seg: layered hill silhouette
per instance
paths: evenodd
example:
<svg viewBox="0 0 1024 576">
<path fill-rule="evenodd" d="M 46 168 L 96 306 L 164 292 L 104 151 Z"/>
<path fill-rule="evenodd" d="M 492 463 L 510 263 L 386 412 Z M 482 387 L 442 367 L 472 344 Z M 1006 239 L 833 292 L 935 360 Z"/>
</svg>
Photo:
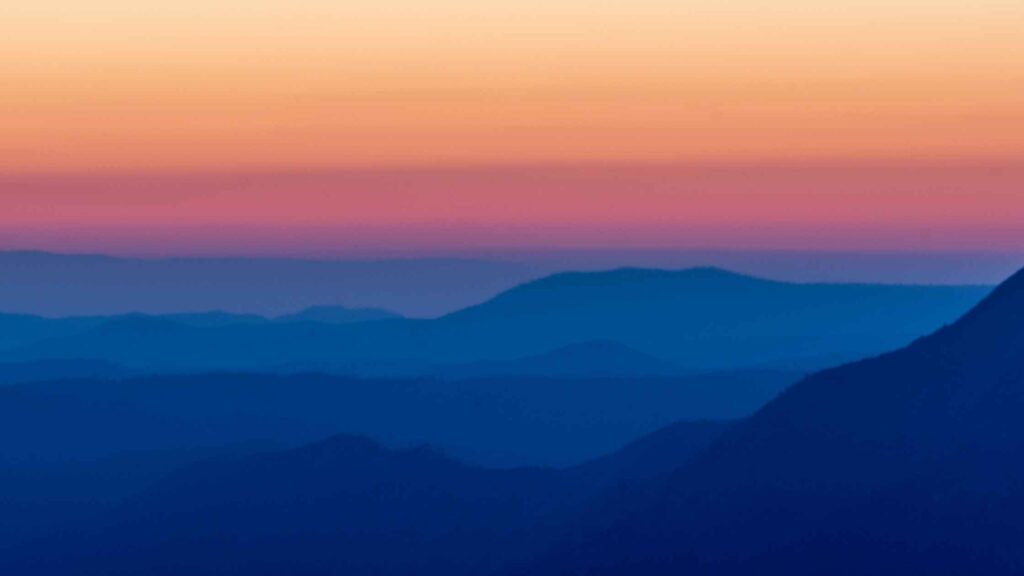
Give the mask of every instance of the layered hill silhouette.
<svg viewBox="0 0 1024 576">
<path fill-rule="evenodd" d="M 152 315 L 135 313 L 110 316 L 76 316 L 60 318 L 12 314 L 0 314 L 0 349 L 20 347 L 47 340 L 79 336 L 110 324 L 130 323 L 136 326 L 145 327 L 147 323 L 158 324 L 170 322 L 194 328 L 214 328 L 250 326 L 272 324 L 314 323 L 340 325 L 379 320 L 401 318 L 397 313 L 377 308 L 350 308 L 342 306 L 314 306 L 294 313 L 271 317 L 249 314 L 238 314 L 216 311 Z"/>
<path fill-rule="evenodd" d="M 0 554 L 0 570 L 36 574 L 225 574 L 589 574 L 1019 574 L 1024 568 L 1024 527 L 1024 305 L 1023 271 L 1008 280 L 958 321 L 897 351 L 816 373 L 795 385 L 748 418 L 730 425 L 700 424 L 659 432 L 606 459 L 561 471 L 530 469 L 488 470 L 462 464 L 428 448 L 389 450 L 366 440 L 341 437 L 287 451 L 200 464 L 175 475 L 81 529 Z M 47 384 L 6 388 L 28 403 L 58 401 L 34 396 Z M 150 381 L 119 396 L 120 406 L 143 420 L 153 420 L 124 399 L 153 385 Z M 259 393 L 252 380 L 245 380 L 245 394 Z"/>
<path fill-rule="evenodd" d="M 609 340 L 596 340 L 561 347 L 545 353 L 512 360 L 471 363 L 433 367 L 435 376 L 450 378 L 475 378 L 501 376 L 522 376 L 564 378 L 652 377 L 659 376 L 678 376 L 688 373 L 684 369 L 672 363 Z"/>
<path fill-rule="evenodd" d="M 535 574 L 713 574 L 785 573 L 790 574 L 1015 574 L 1024 570 L 1023 528 L 1020 522 L 1024 501 L 1024 274 L 1016 274 L 960 321 L 897 352 L 820 373 L 793 387 L 726 435 L 671 477 L 667 488 L 619 516 L 607 515 L 607 524 L 564 544 L 528 573 Z"/>
<path fill-rule="evenodd" d="M 486 574 L 511 564 L 520 564 L 554 538 L 587 500 L 623 482 L 649 479 L 685 462 L 727 428 L 728 422 L 678 423 L 593 462 L 562 470 L 535 468 L 491 470 L 463 464 L 425 446 L 392 451 L 361 437 L 338 436 L 294 449 L 239 456 L 214 455 L 174 473 L 137 494 L 112 503 L 50 519 L 60 536 L 39 536 L 34 541 L 0 542 L 0 567 L 5 573 L 62 574 L 382 574 Z M 123 474 L 124 464 L 114 461 L 107 469 Z M 141 465 L 143 476 L 163 461 Z"/>
<path fill-rule="evenodd" d="M 342 363 L 320 362 L 293 362 L 270 371 L 287 374 L 317 373 L 377 378 L 430 377 L 449 380 L 519 377 L 536 378 L 626 378 L 675 377 L 696 374 L 670 362 L 633 349 L 613 341 L 589 341 L 560 347 L 544 353 L 506 360 L 482 360 L 477 362 L 438 364 L 422 361 L 393 361 L 383 360 Z"/>
<path fill-rule="evenodd" d="M 348 324 L 371 321 L 401 318 L 399 314 L 380 308 L 350 308 L 342 306 L 313 306 L 296 313 L 279 316 L 273 319 L 279 322 L 315 322 L 333 324 Z"/>
<path fill-rule="evenodd" d="M 0 456 L 0 543 L 0 560 L 6 555 L 4 551 L 37 537 L 45 536 L 54 531 L 87 525 L 130 496 L 143 491 L 156 484 L 168 475 L 189 465 L 212 458 L 237 457 L 279 449 L 273 442 L 252 442 L 214 446 L 196 445 L 181 449 L 122 452 L 112 456 L 88 459 L 50 461 L 39 459 L 16 459 Z"/>
<path fill-rule="evenodd" d="M 110 316 L 135 311 L 155 315 L 186 313 L 197 310 L 220 310 L 237 314 L 254 313 L 264 316 L 288 314 L 297 309 L 340 302 L 356 308 L 386 308 L 408 316 L 433 317 L 483 301 L 511 287 L 551 272 L 549 266 L 475 259 L 437 258 L 374 260 L 317 260 L 286 258 L 194 258 L 142 259 L 105 256 L 0 251 L 0 278 L 14 280 L 0 282 L 0 299 L 6 312 L 52 316 Z"/>
<path fill-rule="evenodd" d="M 520 286 L 485 303 L 435 320 L 394 319 L 335 326 L 318 322 L 242 324 L 203 326 L 150 317 L 119 318 L 77 334 L 63 335 L 0 352 L 0 362 L 19 362 L 50 359 L 96 359 L 139 371 L 272 370 L 298 365 L 353 366 L 381 364 L 412 367 L 499 362 L 545 354 L 558 348 L 608 340 L 691 371 L 762 367 L 781 367 L 803 370 L 875 354 L 904 344 L 957 318 L 988 293 L 989 288 L 793 284 L 761 280 L 714 269 L 672 271 L 625 269 L 607 272 L 560 274 Z"/>
<path fill-rule="evenodd" d="M 100 361 L 77 360 L 48 360 L 32 362 L 8 364 L 0 364 L 0 386 L 18 384 L 75 379 L 115 379 L 124 377 L 128 375 L 126 371 L 114 365 Z"/>
<path fill-rule="evenodd" d="M 17 347 L 53 338 L 60 338 L 83 333 L 99 326 L 111 319 L 103 317 L 77 317 L 54 319 L 37 316 L 13 314 L 0 314 L 0 349 Z"/>
<path fill-rule="evenodd" d="M 288 375 L 205 374 L 98 380 L 50 381 L 0 387 L 0 460 L 76 461 L 110 457 L 126 452 L 183 450 L 263 439 L 292 446 L 340 433 L 370 436 L 390 446 L 406 446 L 426 442 L 466 462 L 491 466 L 542 465 L 571 465 L 612 451 L 632 439 L 679 420 L 732 419 L 747 416 L 801 377 L 788 372 L 748 371 L 665 378 L 552 378 L 518 377 L 457 380 L 419 379 L 368 380 L 308 374 Z"/>
<path fill-rule="evenodd" d="M 47 316 L 107 316 L 138 312 L 154 315 L 210 310 L 275 316 L 306 307 L 340 302 L 355 307 L 382 307 L 410 317 L 436 317 L 486 300 L 517 285 L 566 269 L 599 270 L 622 266 L 681 268 L 713 264 L 751 274 L 790 278 L 797 281 L 858 282 L 876 281 L 929 284 L 962 281 L 991 285 L 1015 269 L 1012 254 L 884 254 L 767 252 L 549 251 L 514 253 L 501 260 L 445 258 L 370 260 L 316 260 L 285 258 L 137 258 L 0 250 L 0 311 Z"/>
</svg>

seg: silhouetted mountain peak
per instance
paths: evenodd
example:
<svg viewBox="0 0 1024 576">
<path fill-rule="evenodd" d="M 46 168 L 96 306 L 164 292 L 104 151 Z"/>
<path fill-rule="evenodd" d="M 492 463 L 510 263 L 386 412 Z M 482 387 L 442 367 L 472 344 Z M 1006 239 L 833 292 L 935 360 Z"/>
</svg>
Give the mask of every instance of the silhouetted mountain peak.
<svg viewBox="0 0 1024 576">
<path fill-rule="evenodd" d="M 676 270 L 640 268 L 620 268 L 602 271 L 566 272 L 555 274 L 520 285 L 501 294 L 486 303 L 450 314 L 445 318 L 470 318 L 483 314 L 505 314 L 521 312 L 536 313 L 554 308 L 591 306 L 595 315 L 618 310 L 624 306 L 628 308 L 649 308 L 664 305 L 678 306 L 696 298 L 723 297 L 723 293 L 742 292 L 756 286 L 775 285 L 779 283 L 734 273 L 720 268 L 707 267 Z"/>
</svg>

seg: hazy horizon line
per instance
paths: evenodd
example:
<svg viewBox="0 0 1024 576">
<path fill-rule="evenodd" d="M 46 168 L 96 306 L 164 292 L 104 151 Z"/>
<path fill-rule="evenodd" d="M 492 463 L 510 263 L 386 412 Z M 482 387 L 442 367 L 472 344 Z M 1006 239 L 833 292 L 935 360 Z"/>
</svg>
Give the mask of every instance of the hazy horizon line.
<svg viewBox="0 0 1024 576">
<path fill-rule="evenodd" d="M 78 251 L 38 248 L 0 247 L 0 255 L 33 255 L 63 257 L 89 257 L 132 260 L 208 259 L 344 261 L 407 260 L 490 260 L 505 261 L 510 259 L 561 256 L 735 256 L 761 255 L 826 258 L 831 257 L 955 258 L 986 257 L 1024 258 L 1024 249 L 909 249 L 905 248 L 883 249 L 816 250 L 812 249 L 714 247 L 676 248 L 669 247 L 635 248 L 603 247 L 550 247 L 514 246 L 459 250 L 428 250 L 421 252 L 400 250 L 390 251 L 324 251 L 320 250 L 255 253 L 230 251 L 222 252 L 166 251 L 146 252 L 86 250 Z"/>
</svg>

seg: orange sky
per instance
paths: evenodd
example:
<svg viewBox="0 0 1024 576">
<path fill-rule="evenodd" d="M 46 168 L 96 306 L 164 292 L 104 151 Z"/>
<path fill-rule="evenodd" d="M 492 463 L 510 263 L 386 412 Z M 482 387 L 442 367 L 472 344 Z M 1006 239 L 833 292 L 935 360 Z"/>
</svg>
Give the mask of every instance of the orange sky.
<svg viewBox="0 0 1024 576">
<path fill-rule="evenodd" d="M 179 0 L 159 3 L 124 0 L 36 0 L 6 3 L 0 17 L 0 248 L 167 252 L 437 249 L 472 246 L 800 247 L 886 249 L 1024 249 L 1024 3 L 1019 0 L 589 0 L 381 0 L 360 3 L 334 0 Z"/>
<path fill-rule="evenodd" d="M 814 0 L 495 0 L 382 0 L 356 3 L 333 0 L 181 0 L 159 3 L 124 0 L 40 0 L 11 3 L 0 12 L 0 169 L 6 172 L 433 165 L 611 161 L 730 161 L 820 158 L 1022 158 L 1024 147 L 1024 3 L 1017 0 L 841 0 L 827 3 Z"/>
</svg>

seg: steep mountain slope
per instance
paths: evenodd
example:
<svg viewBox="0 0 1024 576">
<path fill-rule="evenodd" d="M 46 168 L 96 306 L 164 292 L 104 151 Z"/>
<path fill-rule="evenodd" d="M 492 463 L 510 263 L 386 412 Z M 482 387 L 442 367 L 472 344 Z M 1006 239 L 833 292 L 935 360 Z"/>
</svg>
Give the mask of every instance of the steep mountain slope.
<svg viewBox="0 0 1024 576">
<path fill-rule="evenodd" d="M 61 358 L 97 359 L 139 370 L 272 370 L 281 366 L 324 363 L 338 365 L 380 362 L 447 364 L 504 361 L 538 354 L 588 341 L 611 341 L 692 370 L 783 366 L 795 369 L 819 368 L 826 362 L 863 357 L 902 345 L 955 319 L 988 293 L 988 288 L 790 284 L 760 280 L 713 269 L 667 271 L 626 269 L 599 273 L 559 274 L 515 288 L 484 304 L 434 320 L 387 320 L 339 326 L 308 323 L 170 327 L 161 319 L 149 319 L 150 326 L 122 321 L 81 334 L 67 336 L 0 353 L 0 359 L 7 362 Z"/>
<path fill-rule="evenodd" d="M 1024 571 L 1024 529 L 1019 520 L 1024 511 L 1024 274 L 1018 273 L 958 322 L 897 352 L 819 373 L 790 389 L 754 416 L 733 428 L 707 451 L 674 474 L 668 488 L 618 516 L 610 513 L 555 550 L 531 574 L 738 574 L 761 573 L 812 574 L 1010 574 Z"/>
</svg>

